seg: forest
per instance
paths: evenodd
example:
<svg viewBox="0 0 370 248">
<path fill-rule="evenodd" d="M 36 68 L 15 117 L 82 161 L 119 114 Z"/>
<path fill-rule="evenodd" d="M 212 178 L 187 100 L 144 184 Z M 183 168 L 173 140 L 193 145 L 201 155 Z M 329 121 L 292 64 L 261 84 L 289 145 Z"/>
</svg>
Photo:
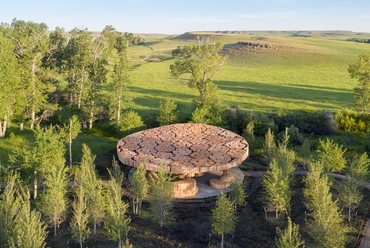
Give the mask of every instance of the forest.
<svg viewBox="0 0 370 248">
<path fill-rule="evenodd" d="M 198 32 L 174 36 L 135 34 L 119 31 L 108 25 L 99 33 L 76 28 L 68 32 L 61 28 L 50 31 L 46 24 L 14 19 L 10 24 L 2 23 L 0 27 L 0 182 L 0 247 L 219 247 L 323 247 L 359 247 L 363 228 L 368 217 L 369 193 L 364 187 L 369 177 L 369 158 L 370 56 L 367 43 L 351 42 L 369 38 L 365 36 L 348 39 L 347 34 L 341 40 L 292 34 L 232 33 Z M 250 145 L 250 157 L 239 166 L 244 171 L 260 171 L 264 173 L 257 191 L 250 196 L 246 194 L 257 177 L 245 177 L 243 184 L 233 186 L 231 193 L 208 199 L 208 204 L 185 209 L 171 194 L 173 176 L 164 172 L 150 173 L 139 167 L 130 182 L 127 178 L 129 167 L 118 162 L 115 155 L 116 144 L 120 138 L 138 131 L 165 125 L 185 122 L 209 124 L 225 128 L 243 136 Z M 289 82 L 293 76 L 298 82 Z"/>
</svg>

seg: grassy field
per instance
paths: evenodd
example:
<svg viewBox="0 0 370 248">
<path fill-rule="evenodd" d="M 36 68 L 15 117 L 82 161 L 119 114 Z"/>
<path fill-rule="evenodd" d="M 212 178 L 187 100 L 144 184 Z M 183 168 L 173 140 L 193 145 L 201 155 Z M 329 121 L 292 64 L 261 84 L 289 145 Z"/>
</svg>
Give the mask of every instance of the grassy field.
<svg viewBox="0 0 370 248">
<path fill-rule="evenodd" d="M 135 104 L 132 106 L 149 122 L 158 112 L 159 101 L 169 98 L 178 102 L 181 112 L 185 116 L 190 114 L 192 110 L 191 102 L 197 92 L 188 88 L 186 82 L 186 76 L 176 80 L 170 77 L 169 65 L 175 61 L 171 59 L 171 52 L 175 47 L 191 43 L 197 43 L 197 36 L 202 35 L 206 36 L 209 42 L 222 42 L 227 48 L 224 53 L 228 56 L 228 63 L 214 81 L 220 89 L 219 95 L 226 106 L 236 105 L 240 108 L 261 111 L 286 110 L 336 110 L 344 108 L 351 108 L 353 104 L 353 87 L 357 84 L 357 80 L 351 79 L 347 70 L 349 65 L 355 62 L 359 55 L 369 52 L 370 44 L 351 42 L 344 40 L 356 36 L 367 38 L 366 34 L 356 34 L 345 31 L 341 32 L 311 32 L 311 37 L 302 37 L 304 33 L 290 32 L 250 32 L 188 33 L 178 36 L 146 36 L 146 46 L 132 47 L 129 51 L 129 56 L 131 60 L 139 65 L 131 73 L 133 81 L 131 89 Z M 249 42 L 268 45 L 272 48 L 254 48 L 238 46 L 237 42 Z"/>
</svg>

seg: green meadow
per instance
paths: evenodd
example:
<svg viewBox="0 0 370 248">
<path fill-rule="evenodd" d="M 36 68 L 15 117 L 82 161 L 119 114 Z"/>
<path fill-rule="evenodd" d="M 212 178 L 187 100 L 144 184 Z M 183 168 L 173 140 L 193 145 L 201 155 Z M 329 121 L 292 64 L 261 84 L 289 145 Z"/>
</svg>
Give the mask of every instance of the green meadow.
<svg viewBox="0 0 370 248">
<path fill-rule="evenodd" d="M 181 114 L 184 118 L 189 117 L 192 110 L 192 101 L 197 92 L 187 87 L 186 76 L 179 79 L 172 78 L 169 71 L 169 65 L 175 61 L 171 58 L 171 51 L 178 46 L 198 43 L 197 37 L 203 36 L 207 42 L 220 42 L 224 44 L 226 49 L 225 54 L 228 58 L 228 62 L 219 75 L 214 78 L 214 82 L 220 89 L 219 96 L 225 106 L 237 106 L 241 109 L 259 111 L 325 110 L 336 110 L 344 108 L 353 108 L 353 88 L 357 85 L 357 80 L 351 79 L 347 70 L 349 65 L 356 62 L 360 54 L 368 53 L 370 49 L 370 44 L 346 41 L 346 39 L 358 36 L 362 38 L 370 37 L 370 34 L 357 34 L 349 32 L 317 32 L 304 33 L 290 32 L 218 32 L 187 33 L 179 36 L 147 35 L 142 36 L 146 41 L 145 46 L 130 47 L 128 54 L 130 60 L 135 65 L 130 74 L 132 78 L 131 93 L 134 100 L 132 108 L 140 113 L 146 121 L 151 123 L 157 114 L 160 101 L 167 99 L 175 100 L 178 104 Z M 267 44 L 271 48 L 260 48 L 240 47 L 237 42 L 248 42 L 260 44 Z"/>
</svg>

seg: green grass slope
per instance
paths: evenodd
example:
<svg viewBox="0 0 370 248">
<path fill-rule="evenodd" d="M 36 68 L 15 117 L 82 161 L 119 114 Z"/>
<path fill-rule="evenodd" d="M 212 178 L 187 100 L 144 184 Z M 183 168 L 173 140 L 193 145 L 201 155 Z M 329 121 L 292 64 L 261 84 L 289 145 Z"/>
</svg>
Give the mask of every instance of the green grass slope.
<svg viewBox="0 0 370 248">
<path fill-rule="evenodd" d="M 133 108 L 143 115 L 144 119 L 153 118 L 158 112 L 159 101 L 169 98 L 179 102 L 180 112 L 185 116 L 191 113 L 193 97 L 197 95 L 196 91 L 188 88 L 186 84 L 186 76 L 176 80 L 170 76 L 169 67 L 174 61 L 171 57 L 171 51 L 178 46 L 197 43 L 200 37 L 209 42 L 221 42 L 226 46 L 223 52 L 228 58 L 228 63 L 214 81 L 220 89 L 220 97 L 226 106 L 236 105 L 243 109 L 263 111 L 280 110 L 335 110 L 343 108 L 349 108 L 353 106 L 353 88 L 358 82 L 350 77 L 347 71 L 349 64 L 355 63 L 359 55 L 369 52 L 370 44 L 352 42 L 344 40 L 356 34 L 347 31 L 327 32 L 310 32 L 310 37 L 297 35 L 293 32 L 286 32 L 209 32 L 187 33 L 182 35 L 165 37 L 151 41 L 150 37 L 146 37 L 146 47 L 134 47 L 129 50 L 129 58 L 141 65 L 131 72 L 133 83 L 131 87 L 133 97 L 135 98 Z M 366 38 L 366 34 L 361 35 Z"/>
</svg>

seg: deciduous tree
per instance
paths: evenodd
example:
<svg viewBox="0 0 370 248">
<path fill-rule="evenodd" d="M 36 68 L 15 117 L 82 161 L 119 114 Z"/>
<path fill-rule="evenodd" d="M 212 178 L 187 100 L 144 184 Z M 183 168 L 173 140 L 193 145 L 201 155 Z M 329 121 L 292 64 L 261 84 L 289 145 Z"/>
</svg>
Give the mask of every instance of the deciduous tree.
<svg viewBox="0 0 370 248">
<path fill-rule="evenodd" d="M 368 113 L 370 110 L 370 54 L 364 54 L 360 55 L 356 63 L 349 65 L 348 71 L 351 77 L 358 80 L 358 85 L 354 89 L 355 106 L 357 110 L 363 112 Z"/>
<path fill-rule="evenodd" d="M 174 198 L 173 193 L 174 187 L 171 181 L 173 179 L 171 174 L 167 171 L 166 171 L 164 166 L 160 166 L 160 169 L 156 173 L 152 173 L 149 175 L 150 181 L 149 198 L 150 210 L 152 219 L 156 222 L 160 224 L 161 227 L 168 221 L 173 217 L 171 212 L 173 207 L 173 202 Z"/>
<path fill-rule="evenodd" d="M 122 189 L 123 175 L 121 171 L 117 162 L 113 159 L 112 166 L 112 170 L 109 170 L 110 180 L 107 189 L 105 197 L 106 205 L 106 219 L 104 223 L 104 228 L 108 236 L 113 240 L 118 241 L 118 247 L 122 247 L 123 243 L 127 237 L 129 229 L 130 218 L 126 215 L 129 205 L 122 200 L 123 194 Z"/>
<path fill-rule="evenodd" d="M 288 219 L 288 224 L 286 228 L 287 229 L 282 230 L 279 228 L 276 229 L 277 235 L 276 240 L 276 244 L 277 248 L 300 248 L 304 247 L 304 242 L 301 238 L 301 237 L 299 233 L 299 226 L 296 224 L 292 223 L 292 222 L 289 216 Z"/>
<path fill-rule="evenodd" d="M 236 220 L 234 203 L 227 198 L 225 194 L 222 194 L 217 197 L 216 205 L 212 210 L 212 232 L 221 235 L 221 247 L 223 247 L 224 243 L 224 235 L 232 232 L 235 230 Z"/>
<path fill-rule="evenodd" d="M 146 171 L 144 167 L 144 164 L 140 164 L 137 168 L 135 172 L 133 174 L 131 180 L 131 191 L 132 195 L 133 213 L 136 214 L 140 214 L 142 202 L 146 197 L 147 199 L 149 188 L 149 184 L 146 175 Z"/>
<path fill-rule="evenodd" d="M 157 120 L 161 127 L 162 126 L 172 124 L 177 122 L 178 118 L 177 104 L 172 100 L 167 99 L 165 102 L 160 101 L 159 114 L 159 116 L 157 116 Z"/>
<path fill-rule="evenodd" d="M 333 201 L 330 189 L 330 184 L 327 176 L 324 172 L 324 165 L 319 161 L 310 163 L 309 172 L 305 179 L 305 185 L 304 194 L 306 201 L 306 206 L 309 211 L 307 222 L 308 227 L 307 229 L 312 239 L 314 240 L 317 247 L 336 247 L 345 247 L 347 230 L 343 225 L 343 218 L 338 207 L 337 201 Z"/>
<path fill-rule="evenodd" d="M 199 93 L 199 97 L 196 99 L 198 106 L 202 106 L 214 100 L 215 98 L 217 87 L 213 84 L 212 79 L 220 72 L 226 61 L 226 58 L 221 56 L 220 52 L 223 46 L 220 43 L 212 44 L 207 43 L 202 45 L 189 45 L 178 48 L 172 51 L 172 55 L 177 59 L 174 64 L 170 65 L 171 74 L 175 77 L 178 77 L 184 74 L 191 74 L 188 83 L 189 87 L 192 88 L 197 89 Z"/>
</svg>

